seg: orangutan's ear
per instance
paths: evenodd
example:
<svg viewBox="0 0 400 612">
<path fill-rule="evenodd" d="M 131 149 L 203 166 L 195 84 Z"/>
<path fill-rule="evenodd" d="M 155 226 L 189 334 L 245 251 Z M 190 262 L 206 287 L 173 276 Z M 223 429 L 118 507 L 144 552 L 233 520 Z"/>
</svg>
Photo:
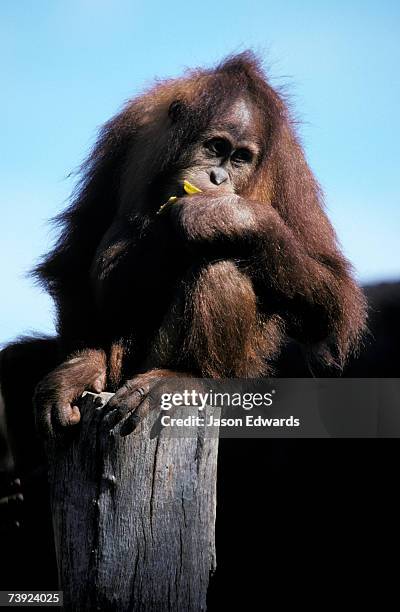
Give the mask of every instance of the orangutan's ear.
<svg viewBox="0 0 400 612">
<path fill-rule="evenodd" d="M 173 123 L 175 123 L 182 119 L 186 114 L 188 109 L 188 105 L 184 100 L 180 99 L 175 99 L 170 105 L 168 111 L 168 115 Z"/>
</svg>

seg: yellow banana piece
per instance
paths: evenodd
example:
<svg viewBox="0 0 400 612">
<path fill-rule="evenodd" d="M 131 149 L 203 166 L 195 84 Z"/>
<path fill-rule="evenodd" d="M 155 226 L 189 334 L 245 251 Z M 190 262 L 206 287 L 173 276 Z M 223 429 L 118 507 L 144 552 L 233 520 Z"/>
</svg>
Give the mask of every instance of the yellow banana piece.
<svg viewBox="0 0 400 612">
<path fill-rule="evenodd" d="M 183 185 L 183 186 L 186 193 L 190 195 L 203 192 L 202 191 L 202 190 L 198 188 L 185 179 Z"/>
<path fill-rule="evenodd" d="M 184 180 L 183 185 L 184 190 L 188 195 L 192 195 L 203 192 L 202 191 L 202 190 L 198 188 L 186 180 Z M 176 196 L 171 196 L 166 203 L 163 204 L 158 211 L 157 214 L 161 214 L 168 206 L 169 205 L 174 203 L 179 198 Z"/>
</svg>

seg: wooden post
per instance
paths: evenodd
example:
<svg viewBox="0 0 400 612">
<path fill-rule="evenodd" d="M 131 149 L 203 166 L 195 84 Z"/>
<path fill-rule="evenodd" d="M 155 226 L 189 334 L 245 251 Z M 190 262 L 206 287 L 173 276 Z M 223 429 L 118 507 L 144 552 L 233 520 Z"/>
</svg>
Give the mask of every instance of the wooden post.
<svg viewBox="0 0 400 612">
<path fill-rule="evenodd" d="M 81 403 L 82 421 L 79 435 L 68 445 L 49 448 L 49 472 L 54 532 L 61 588 L 64 592 L 64 606 L 65 610 L 138 611 L 205 611 L 209 576 L 215 567 L 215 537 L 216 481 L 218 439 L 207 434 L 205 426 L 198 427 L 191 438 L 171 437 L 167 427 L 154 439 L 149 435 L 160 413 L 152 410 L 134 433 L 122 438 L 119 433 L 119 426 L 108 432 L 103 423 L 104 406 L 111 394 L 102 393 L 102 406 L 96 406 L 95 401 L 99 396 L 87 393 Z M 176 416 L 197 415 L 197 409 L 185 407 Z M 206 417 L 212 412 L 208 407 L 204 412 Z"/>
</svg>

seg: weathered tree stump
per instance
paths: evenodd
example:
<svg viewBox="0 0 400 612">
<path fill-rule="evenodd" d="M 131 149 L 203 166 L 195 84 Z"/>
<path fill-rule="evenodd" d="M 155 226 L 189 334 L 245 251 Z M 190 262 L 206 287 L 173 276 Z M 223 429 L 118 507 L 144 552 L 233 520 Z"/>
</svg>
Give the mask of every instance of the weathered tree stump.
<svg viewBox="0 0 400 612">
<path fill-rule="evenodd" d="M 153 409 L 133 434 L 121 438 L 118 425 L 111 431 L 104 427 L 103 413 L 110 394 L 102 393 L 102 406 L 95 406 L 96 394 L 86 394 L 81 404 L 82 420 L 79 434 L 70 444 L 49 448 L 49 472 L 53 521 L 59 573 L 60 587 L 64 592 L 64 608 L 68 610 L 163 611 L 197 611 L 206 609 L 206 598 L 210 572 L 215 568 L 215 537 L 216 481 L 218 439 L 208 434 L 205 426 L 196 428 L 194 437 L 174 438 L 165 427 L 155 439 L 149 435 L 159 415 Z M 180 408 L 180 415 L 197 414 L 197 408 Z M 207 419 L 210 408 L 202 412 Z"/>
</svg>

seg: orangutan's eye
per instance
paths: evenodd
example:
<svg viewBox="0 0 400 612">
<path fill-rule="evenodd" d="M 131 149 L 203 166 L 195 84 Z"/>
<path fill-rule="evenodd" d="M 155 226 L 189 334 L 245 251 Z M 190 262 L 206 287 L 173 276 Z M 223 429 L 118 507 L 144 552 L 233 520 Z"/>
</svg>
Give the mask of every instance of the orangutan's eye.
<svg viewBox="0 0 400 612">
<path fill-rule="evenodd" d="M 253 153 L 248 149 L 245 148 L 241 148 L 234 151 L 231 156 L 231 159 L 233 162 L 238 164 L 251 163 L 253 159 Z"/>
<path fill-rule="evenodd" d="M 231 148 L 232 150 L 231 143 L 227 139 L 223 138 L 216 137 L 209 140 L 204 143 L 204 147 L 210 152 L 217 157 L 226 157 L 230 154 Z"/>
</svg>

